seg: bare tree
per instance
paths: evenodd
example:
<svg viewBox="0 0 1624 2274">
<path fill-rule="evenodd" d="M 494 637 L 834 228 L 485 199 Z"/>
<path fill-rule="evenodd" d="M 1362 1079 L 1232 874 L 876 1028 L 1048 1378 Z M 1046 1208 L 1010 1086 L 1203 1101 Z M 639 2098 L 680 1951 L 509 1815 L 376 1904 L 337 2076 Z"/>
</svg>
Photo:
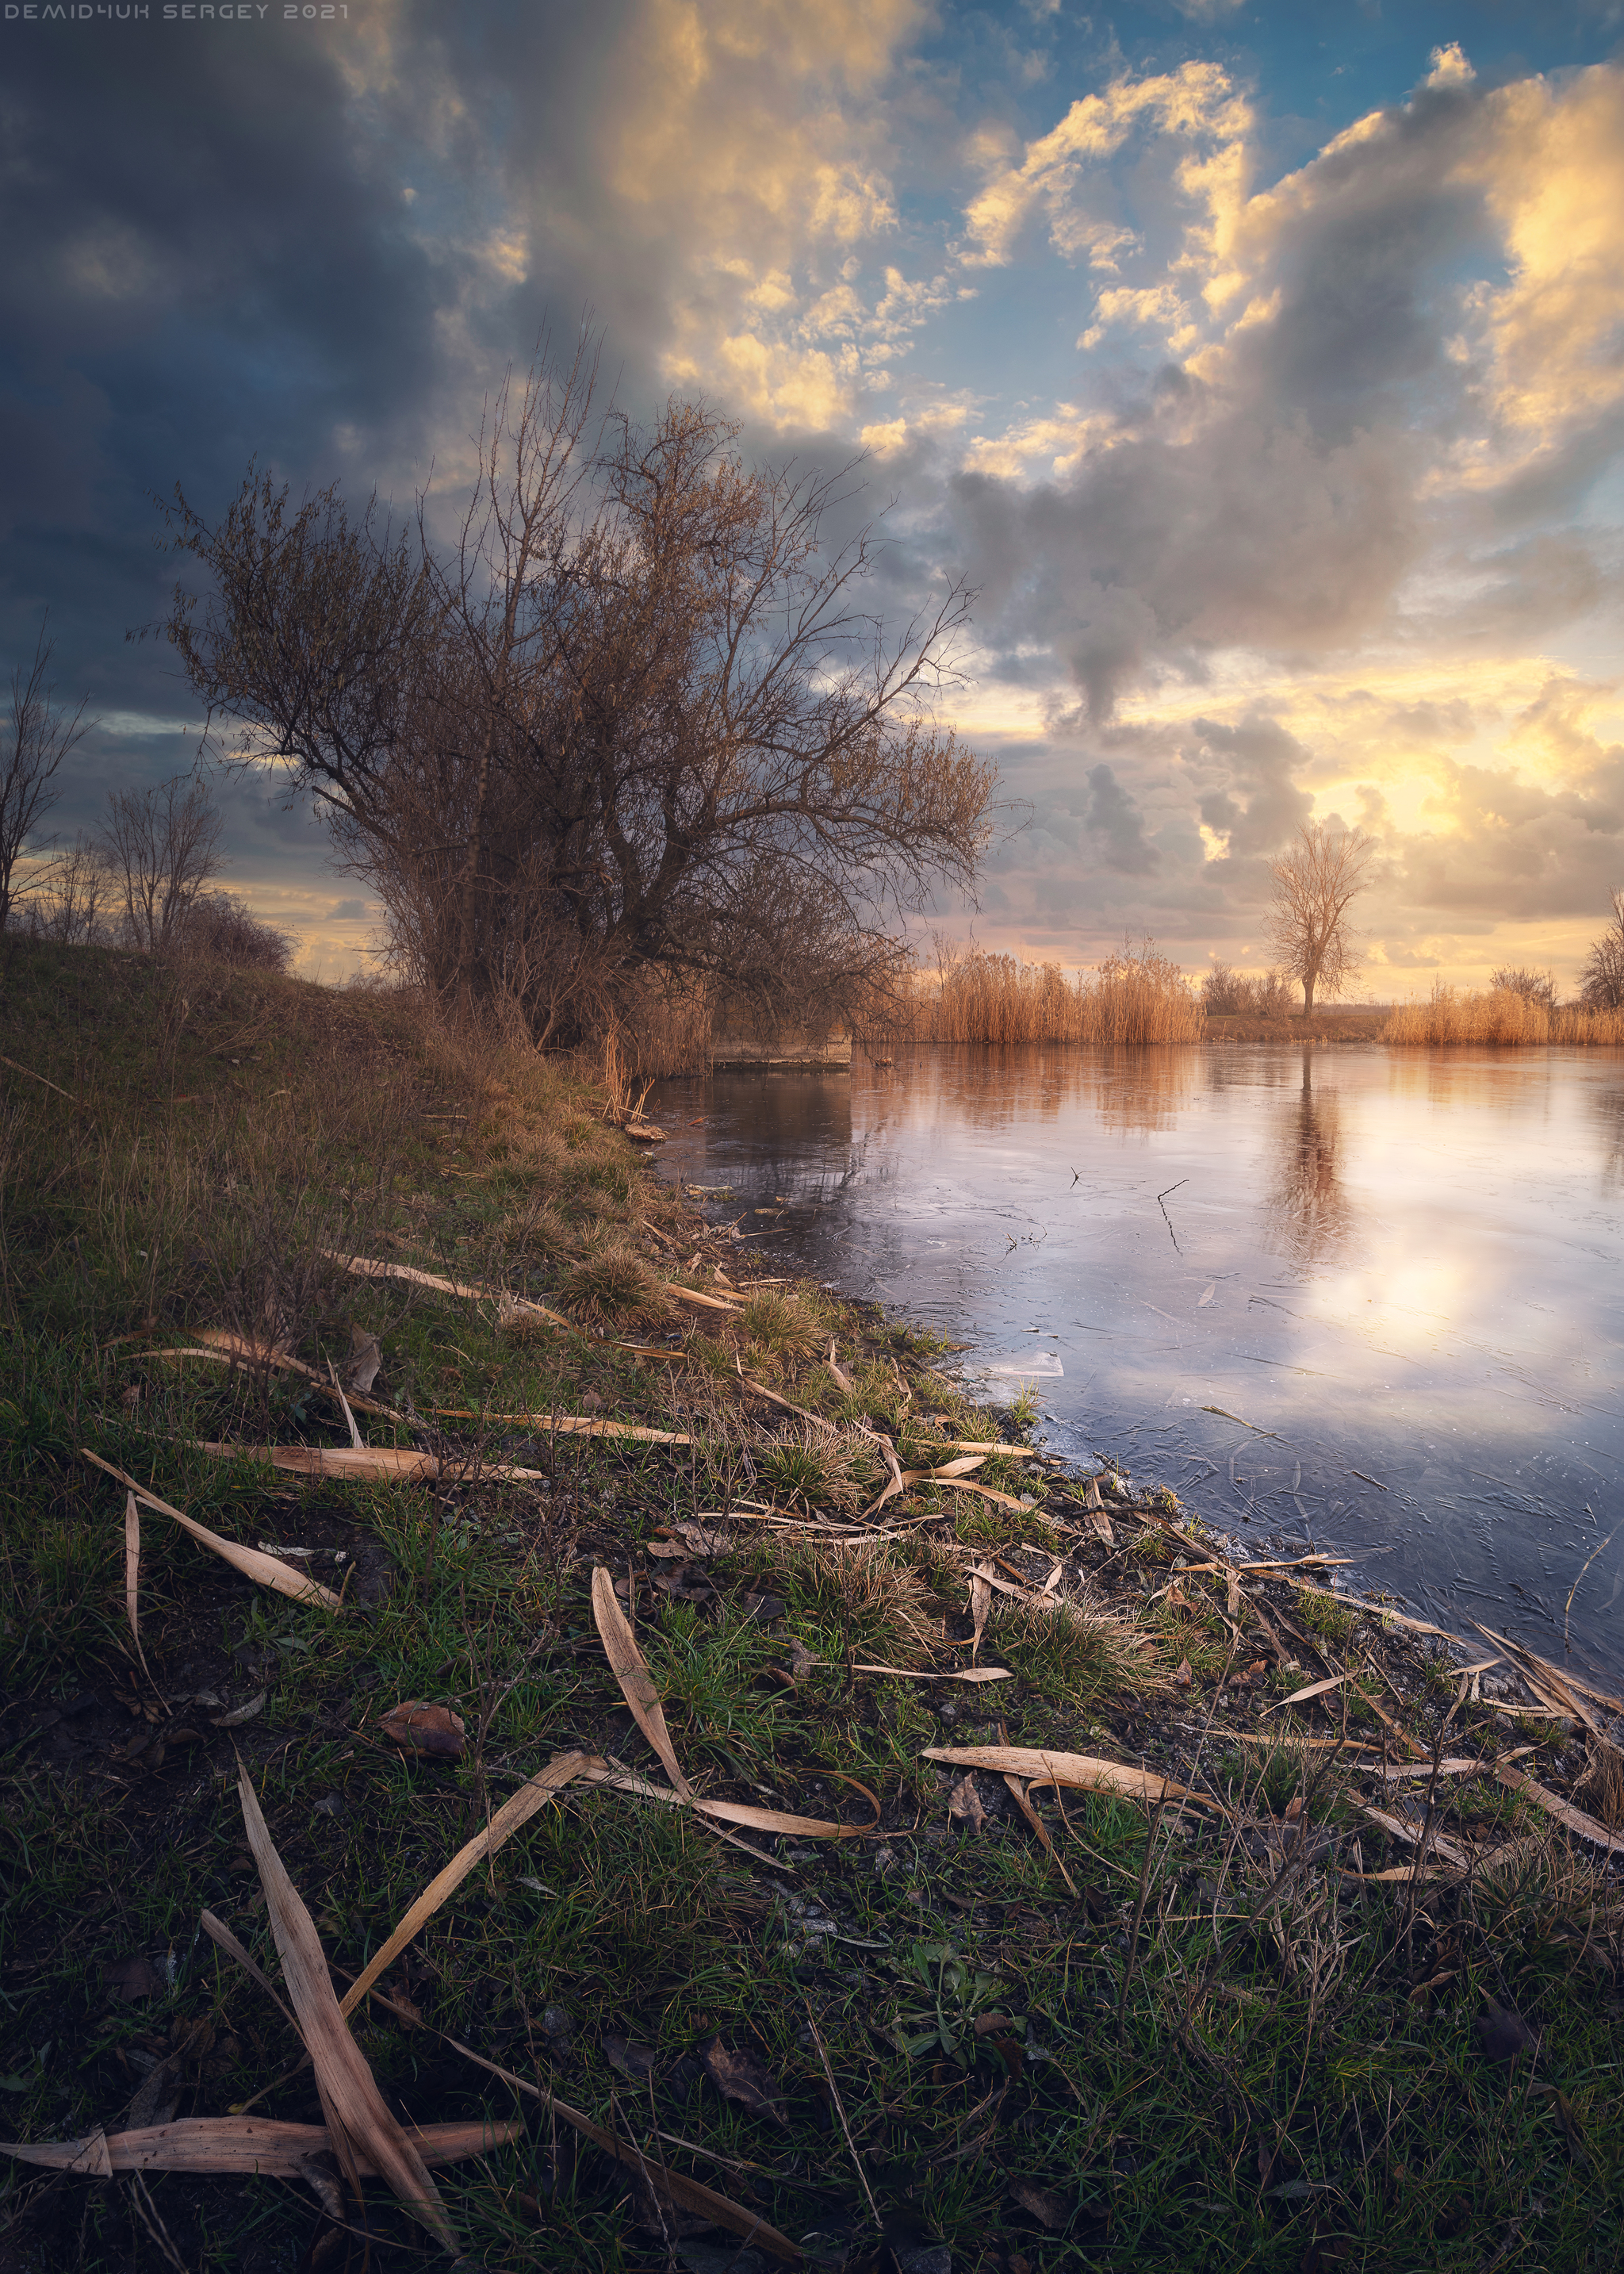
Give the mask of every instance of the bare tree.
<svg viewBox="0 0 1624 2274">
<path fill-rule="evenodd" d="M 1556 991 L 1554 974 L 1521 967 L 1500 967 L 1491 974 L 1491 988 L 1517 996 L 1533 1006 L 1552 1013 L 1556 1009 Z"/>
<path fill-rule="evenodd" d="M 9 924 L 15 893 L 13 877 L 15 864 L 44 814 L 54 805 L 60 792 L 52 786 L 61 764 L 90 729 L 84 719 L 85 700 L 71 712 L 56 704 L 55 684 L 47 679 L 54 646 L 42 622 L 30 666 L 15 666 L 11 677 L 9 706 L 0 730 L 0 932 Z"/>
<path fill-rule="evenodd" d="M 90 944 L 101 932 L 112 879 L 102 848 L 81 833 L 68 850 L 55 856 L 29 908 L 31 924 L 38 937 L 69 945 Z"/>
<path fill-rule="evenodd" d="M 1269 916 L 1269 940 L 1287 975 L 1303 986 L 1304 1013 L 1312 1013 L 1316 990 L 1339 994 L 1360 968 L 1348 913 L 1353 899 L 1368 885 L 1365 871 L 1376 849 L 1376 841 L 1360 831 L 1332 830 L 1319 822 L 1299 825 L 1297 843 L 1271 863 L 1274 893 Z"/>
<path fill-rule="evenodd" d="M 343 855 L 380 894 L 399 961 L 436 992 L 517 1005 L 538 1042 L 589 1030 L 648 977 L 726 985 L 772 1009 L 813 1017 L 898 973 L 897 910 L 921 907 L 938 881 L 970 885 L 989 835 L 994 772 L 936 725 L 932 700 L 950 680 L 968 595 L 955 584 L 893 636 L 861 600 L 876 561 L 871 534 L 828 552 L 824 524 L 853 493 L 846 477 L 745 466 L 732 428 L 703 406 L 674 401 L 647 433 L 618 416 L 594 422 L 591 352 L 556 377 L 539 357 L 521 392 L 499 396 L 479 440 L 480 473 L 455 544 L 437 549 L 420 500 L 415 531 L 390 531 L 372 506 L 353 523 L 335 489 L 291 511 L 286 493 L 252 475 L 218 526 L 207 526 L 178 493 L 171 525 L 213 584 L 207 599 L 180 589 L 167 629 L 211 716 L 244 722 L 329 820 Z"/>
<path fill-rule="evenodd" d="M 177 944 L 190 912 L 218 867 L 222 823 L 211 801 L 207 784 L 194 773 L 144 788 L 112 791 L 101 849 L 113 877 L 113 890 L 122 902 L 124 930 L 131 945 L 154 953 Z"/>
<path fill-rule="evenodd" d="M 1612 919 L 1606 930 L 1594 942 L 1589 951 L 1581 975 L 1581 1003 L 1588 1009 L 1613 1009 L 1624 1007 L 1624 891 L 1615 891 L 1611 894 Z"/>
</svg>

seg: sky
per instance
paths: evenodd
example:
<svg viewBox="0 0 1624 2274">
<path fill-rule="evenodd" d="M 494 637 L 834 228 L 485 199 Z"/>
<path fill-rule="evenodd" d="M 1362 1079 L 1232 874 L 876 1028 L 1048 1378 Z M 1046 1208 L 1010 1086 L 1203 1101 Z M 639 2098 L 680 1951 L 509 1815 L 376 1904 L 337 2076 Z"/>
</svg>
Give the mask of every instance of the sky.
<svg viewBox="0 0 1624 2274">
<path fill-rule="evenodd" d="M 1059 0 L 978 8 L 905 0 L 356 0 L 332 5 L 4 2 L 0 56 L 0 665 L 26 659 L 48 614 L 58 686 L 94 716 L 51 825 L 94 828 L 112 785 L 166 779 L 193 762 L 199 718 L 166 647 L 125 636 L 162 617 L 175 577 L 156 502 L 176 487 L 212 516 L 257 460 L 294 487 L 455 503 L 485 399 L 546 331 L 567 349 L 590 320 L 616 399 L 635 417 L 696 394 L 736 420 L 747 455 L 837 466 L 861 451 L 883 544 L 876 597 L 898 616 L 955 576 L 978 592 L 949 719 L 1002 770 L 1001 827 L 976 908 L 944 900 L 936 920 L 992 947 L 1082 965 L 1145 933 L 1188 969 L 1267 964 L 1268 864 L 1304 818 L 1361 825 L 1379 839 L 1358 992 L 1387 999 L 1533 964 L 1569 987 L 1624 876 L 1624 706 L 1619 646 L 1624 463 L 1624 6 L 1607 3 L 1181 0 L 1091 12 Z M 301 968 L 336 979 L 378 937 L 371 894 L 330 864 L 318 825 L 262 777 L 222 779 L 230 888 L 297 937 Z"/>
</svg>

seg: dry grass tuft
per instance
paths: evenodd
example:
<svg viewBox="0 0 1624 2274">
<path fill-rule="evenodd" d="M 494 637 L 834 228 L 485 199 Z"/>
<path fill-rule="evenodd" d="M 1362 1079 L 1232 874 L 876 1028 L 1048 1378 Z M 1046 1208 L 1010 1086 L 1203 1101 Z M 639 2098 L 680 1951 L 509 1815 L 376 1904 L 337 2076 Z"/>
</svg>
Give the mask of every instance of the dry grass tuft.
<svg viewBox="0 0 1624 2274">
<path fill-rule="evenodd" d="M 558 1288 L 559 1303 L 583 1323 L 650 1327 L 665 1320 L 671 1308 L 660 1275 L 621 1232 L 611 1230 L 593 1234 L 581 1255 L 562 1273 Z"/>
<path fill-rule="evenodd" d="M 798 1430 L 778 1437 L 762 1436 L 754 1452 L 753 1461 L 757 1479 L 777 1503 L 786 1508 L 855 1510 L 871 1498 L 880 1485 L 883 1475 L 870 1442 L 855 1431 L 832 1432 L 803 1423 Z"/>
<path fill-rule="evenodd" d="M 939 1633 L 940 1617 L 932 1593 L 918 1571 L 888 1542 L 801 1540 L 786 1549 L 783 1562 L 802 1600 L 822 1624 L 836 1630 L 846 1648 L 909 1668 L 928 1662 Z"/>
<path fill-rule="evenodd" d="M 1156 1662 L 1154 1638 L 1123 1615 L 1104 1610 L 1086 1599 L 1057 1597 L 1050 1607 L 996 1596 L 988 1625 L 1001 1662 L 1011 1664 L 1049 1695 L 1066 1695 L 1078 1699 L 1106 1692 L 1124 1696 L 1146 1696 L 1168 1688 L 1167 1669 Z"/>
<path fill-rule="evenodd" d="M 775 1289 L 751 1295 L 743 1307 L 739 1319 L 748 1342 L 781 1358 L 806 1357 L 820 1347 L 823 1334 L 823 1321 L 804 1303 Z"/>
<path fill-rule="evenodd" d="M 1591 1739 L 1588 1748 L 1586 1767 L 1575 1787 L 1575 1796 L 1612 1830 L 1624 1829 L 1624 1753 L 1606 1740 Z"/>
</svg>

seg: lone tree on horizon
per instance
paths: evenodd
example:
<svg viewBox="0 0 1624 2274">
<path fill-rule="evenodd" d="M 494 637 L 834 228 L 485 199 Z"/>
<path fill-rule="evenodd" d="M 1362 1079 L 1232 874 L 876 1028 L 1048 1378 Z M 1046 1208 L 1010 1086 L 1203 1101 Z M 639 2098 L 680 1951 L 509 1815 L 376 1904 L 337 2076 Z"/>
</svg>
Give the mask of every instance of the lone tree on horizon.
<svg viewBox="0 0 1624 2274">
<path fill-rule="evenodd" d="M 1312 1013 L 1317 987 L 1332 995 L 1339 994 L 1360 968 L 1356 939 L 1348 914 L 1354 898 L 1368 885 L 1365 871 L 1376 848 L 1376 840 L 1359 830 L 1333 829 L 1317 821 L 1299 825 L 1297 841 L 1270 864 L 1274 888 L 1269 918 L 1269 943 L 1287 974 L 1303 985 L 1305 1014 Z"/>
</svg>

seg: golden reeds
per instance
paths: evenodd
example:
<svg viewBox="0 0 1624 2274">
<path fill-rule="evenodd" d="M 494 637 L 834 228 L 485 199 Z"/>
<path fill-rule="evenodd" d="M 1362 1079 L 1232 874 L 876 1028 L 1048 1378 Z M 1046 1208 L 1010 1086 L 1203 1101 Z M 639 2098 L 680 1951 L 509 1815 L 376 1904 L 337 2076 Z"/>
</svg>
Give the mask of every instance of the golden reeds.
<svg viewBox="0 0 1624 2274">
<path fill-rule="evenodd" d="M 1434 984 L 1429 1001 L 1396 1008 L 1382 1030 L 1382 1040 L 1393 1044 L 1430 1046 L 1468 1044 L 1508 1047 L 1554 1044 L 1603 1045 L 1624 1043 L 1624 1011 L 1564 1007 L 1553 1009 L 1506 987 L 1462 993 L 1440 983 Z"/>
<path fill-rule="evenodd" d="M 1070 978 L 1058 963 L 1027 964 L 1015 956 L 977 950 L 942 958 L 936 979 L 923 983 L 915 1001 L 910 1030 L 896 1038 L 934 1043 L 999 1044 L 1048 1043 L 1151 1043 L 1199 1040 L 1206 1017 L 1192 986 L 1177 967 L 1147 941 L 1110 956 L 1095 974 Z"/>
</svg>

